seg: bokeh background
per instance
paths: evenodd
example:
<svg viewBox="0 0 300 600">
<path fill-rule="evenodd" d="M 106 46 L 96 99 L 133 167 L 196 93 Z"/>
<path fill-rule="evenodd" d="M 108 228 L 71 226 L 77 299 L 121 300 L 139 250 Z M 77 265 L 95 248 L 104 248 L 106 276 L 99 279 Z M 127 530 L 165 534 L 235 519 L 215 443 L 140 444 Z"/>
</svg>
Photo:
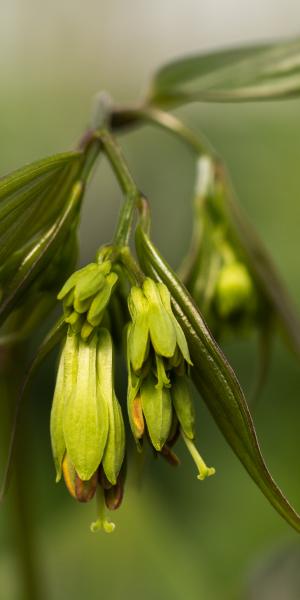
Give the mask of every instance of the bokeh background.
<svg viewBox="0 0 300 600">
<path fill-rule="evenodd" d="M 88 525 L 94 517 L 95 505 L 79 506 L 69 497 L 63 485 L 55 486 L 48 428 L 54 377 L 54 357 L 41 371 L 25 409 L 22 424 L 24 461 L 21 473 L 28 491 L 31 520 L 23 523 L 22 502 L 16 499 L 17 487 L 13 487 L 0 514 L 0 600 L 23 600 L 23 563 L 31 543 L 35 558 L 40 600 L 122 599 L 209 600 L 297 600 L 300 596 L 300 552 L 296 533 L 273 511 L 227 446 L 201 402 L 197 399 L 199 444 L 209 464 L 215 465 L 218 475 L 201 484 L 196 478 L 194 466 L 182 446 L 179 450 L 183 465 L 175 471 L 160 461 L 147 460 L 141 486 L 135 468 L 131 468 L 124 504 L 115 516 L 117 527 L 113 535 L 91 535 Z M 146 87 L 150 76 L 160 64 L 179 55 L 239 43 L 299 34 L 300 6 L 298 0 L 209 0 L 167 0 L 150 2 L 134 0 L 2 0 L 0 8 L 0 174 L 33 160 L 73 146 L 89 122 L 91 97 L 104 88 L 119 102 L 135 100 Z M 190 126 L 205 133 L 218 150 L 230 170 L 240 201 L 270 250 L 299 309 L 300 143 L 300 101 L 237 106 L 195 105 L 178 111 Z M 154 240 L 175 268 L 189 245 L 191 230 L 191 202 L 194 168 L 188 151 L 168 135 L 148 127 L 122 136 L 121 142 L 136 180 L 152 202 Z M 300 482 L 299 477 L 300 367 L 278 338 L 274 347 L 270 374 L 256 414 L 257 428 L 267 463 L 292 502 L 300 507 Z M 87 193 L 81 228 L 81 262 L 91 259 L 97 246 L 110 240 L 122 197 L 103 159 Z M 251 386 L 256 360 L 255 339 L 227 344 L 225 348 L 247 390 Z M 2 456 L 4 460 L 5 432 L 1 432 Z"/>
</svg>

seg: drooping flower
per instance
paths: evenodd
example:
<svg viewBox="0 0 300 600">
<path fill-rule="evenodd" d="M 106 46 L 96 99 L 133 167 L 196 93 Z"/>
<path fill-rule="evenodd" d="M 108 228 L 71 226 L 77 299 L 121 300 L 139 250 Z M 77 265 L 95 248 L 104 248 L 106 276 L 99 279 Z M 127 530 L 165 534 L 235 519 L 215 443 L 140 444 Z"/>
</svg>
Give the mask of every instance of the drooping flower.
<svg viewBox="0 0 300 600">
<path fill-rule="evenodd" d="M 70 329 L 61 353 L 51 414 L 51 440 L 58 482 L 63 472 L 66 484 L 72 496 L 81 501 L 89 501 L 99 487 L 98 496 L 105 499 L 102 482 L 106 480 L 106 490 L 110 490 L 110 504 L 115 489 L 120 487 L 119 476 L 125 455 L 125 436 L 122 412 L 114 390 L 113 375 L 113 353 L 111 336 L 107 329 L 99 328 L 87 342 Z M 103 515 L 103 502 L 99 504 L 99 519 L 93 528 L 108 527 Z"/>
<path fill-rule="evenodd" d="M 176 440 L 180 432 L 199 470 L 199 478 L 202 479 L 214 473 L 214 469 L 206 467 L 194 445 L 195 431 L 194 410 L 188 384 L 188 373 L 191 362 L 189 351 L 185 336 L 172 311 L 169 291 L 164 284 L 155 282 L 150 278 L 146 278 L 141 288 L 132 287 L 128 302 L 131 318 L 127 334 L 128 393 L 127 398 L 129 418 L 132 432 L 139 445 L 146 432 L 155 451 L 165 455 Z"/>
</svg>

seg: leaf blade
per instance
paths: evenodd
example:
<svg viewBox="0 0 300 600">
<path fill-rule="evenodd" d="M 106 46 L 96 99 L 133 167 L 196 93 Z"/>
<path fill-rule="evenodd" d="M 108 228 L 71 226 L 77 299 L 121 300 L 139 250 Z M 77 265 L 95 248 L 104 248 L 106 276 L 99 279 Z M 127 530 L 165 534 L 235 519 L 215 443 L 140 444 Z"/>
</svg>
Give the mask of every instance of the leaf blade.
<svg viewBox="0 0 300 600">
<path fill-rule="evenodd" d="M 77 151 L 69 151 L 71 152 L 60 153 L 34 162 L 12 172 L 7 175 L 0 178 L 0 201 L 9 194 L 11 194 L 21 187 L 31 182 L 33 179 L 38 178 L 51 172 L 61 168 L 78 160 L 82 157 L 82 153 Z"/>
<path fill-rule="evenodd" d="M 221 350 L 212 337 L 192 299 L 173 271 L 169 267 L 162 258 L 139 225 L 136 235 L 137 251 L 143 267 L 148 275 L 152 276 L 166 284 L 171 292 L 174 311 L 188 339 L 193 363 L 192 373 L 195 382 L 216 423 L 233 450 L 254 481 L 279 514 L 295 529 L 300 533 L 300 517 L 289 503 L 275 482 L 267 468 L 259 446 L 253 422 L 244 396 L 237 379 Z M 226 402 L 222 395 L 226 390 Z"/>
<path fill-rule="evenodd" d="M 295 97 L 300 95 L 300 38 L 271 44 L 262 44 L 251 46 L 244 46 L 215 51 L 176 60 L 162 67 L 155 75 L 148 96 L 149 104 L 163 107 L 174 106 L 196 101 L 211 102 L 239 102 L 278 99 Z"/>
<path fill-rule="evenodd" d="M 73 186 L 66 204 L 63 210 L 50 227 L 45 232 L 25 259 L 16 274 L 11 281 L 6 295 L 0 307 L 0 324 L 2 324 L 15 306 L 22 295 L 28 288 L 33 280 L 49 260 L 51 252 L 54 252 L 62 238 L 72 221 L 75 212 L 81 200 L 84 189 L 82 182 L 79 179 Z"/>
</svg>

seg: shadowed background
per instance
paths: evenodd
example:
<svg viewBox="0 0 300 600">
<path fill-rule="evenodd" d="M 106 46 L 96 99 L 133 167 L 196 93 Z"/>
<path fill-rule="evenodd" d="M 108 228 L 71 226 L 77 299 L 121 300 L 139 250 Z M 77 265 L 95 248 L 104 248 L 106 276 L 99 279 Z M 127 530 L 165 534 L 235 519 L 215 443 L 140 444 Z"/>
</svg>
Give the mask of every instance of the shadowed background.
<svg viewBox="0 0 300 600">
<path fill-rule="evenodd" d="M 118 598 L 229 600 L 243 598 L 293 600 L 300 597 L 297 535 L 282 521 L 255 487 L 221 437 L 199 397 L 197 401 L 199 445 L 208 464 L 216 467 L 217 475 L 202 483 L 196 480 L 195 468 L 182 446 L 178 450 L 183 464 L 175 471 L 160 461 L 146 460 L 142 484 L 138 484 L 136 468 L 131 467 L 123 507 L 113 516 L 118 528 L 112 536 L 89 533 L 89 522 L 94 519 L 94 503 L 83 507 L 69 498 L 63 484 L 55 485 L 48 429 L 55 370 L 53 356 L 38 376 L 24 415 L 24 474 L 28 487 L 42 600 Z M 0 174 L 28 162 L 73 146 L 88 123 L 91 97 L 98 91 L 106 88 L 118 102 L 134 100 L 143 91 L 152 72 L 162 63 L 181 54 L 244 42 L 265 40 L 299 34 L 300 3 L 275 0 L 230 0 L 205 2 L 170 0 L 147 2 L 112 0 L 54 0 L 50 2 L 3 0 L 0 10 L 0 48 L 1 89 L 0 100 Z M 300 101 L 236 106 L 196 105 L 177 111 L 195 131 L 204 132 L 222 156 L 231 173 L 240 201 L 266 243 L 300 310 L 299 252 L 300 194 L 299 146 L 300 126 Z M 175 268 L 189 245 L 191 230 L 191 199 L 195 166 L 186 148 L 167 134 L 147 127 L 119 138 L 135 179 L 152 203 L 154 240 Z M 268 466 L 293 503 L 300 507 L 299 461 L 300 369 L 294 358 L 278 340 L 274 349 L 270 374 L 256 416 L 257 428 Z M 81 228 L 81 263 L 91 259 L 98 245 L 110 241 L 122 197 L 103 158 L 86 196 Z M 21 540 L 17 539 L 15 519 L 8 499 L 0 514 L 0 600 L 22 600 Z M 247 390 L 251 384 L 256 358 L 255 340 L 247 340 L 224 347 Z"/>
</svg>

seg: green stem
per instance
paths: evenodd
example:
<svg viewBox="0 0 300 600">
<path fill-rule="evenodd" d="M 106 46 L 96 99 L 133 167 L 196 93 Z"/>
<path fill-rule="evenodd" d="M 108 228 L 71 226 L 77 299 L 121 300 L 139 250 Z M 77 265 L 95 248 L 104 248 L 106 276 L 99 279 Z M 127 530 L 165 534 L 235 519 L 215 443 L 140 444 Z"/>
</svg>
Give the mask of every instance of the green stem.
<svg viewBox="0 0 300 600">
<path fill-rule="evenodd" d="M 102 148 L 100 143 L 98 139 L 94 137 L 94 134 L 92 133 L 89 138 L 88 141 L 83 144 L 84 156 L 82 168 L 80 172 L 80 180 L 84 183 L 86 183 L 91 173 L 93 167 L 100 153 Z"/>
<path fill-rule="evenodd" d="M 120 148 L 112 134 L 107 129 L 101 129 L 95 133 L 100 142 L 117 178 L 121 188 L 126 198 L 120 214 L 113 242 L 114 246 L 124 246 L 128 245 L 131 228 L 135 210 L 139 202 L 140 194 L 129 170 Z"/>
<path fill-rule="evenodd" d="M 80 175 L 83 182 L 87 180 L 94 164 L 101 150 L 103 150 L 111 165 L 126 199 L 121 210 L 113 242 L 114 246 L 119 247 L 128 245 L 135 209 L 141 205 L 141 195 L 132 177 L 119 145 L 109 129 L 102 127 L 96 130 L 90 130 L 82 138 L 80 145 L 85 154 L 82 171 Z M 125 128 L 150 123 L 171 133 L 184 142 L 191 151 L 198 156 L 204 154 L 216 158 L 213 149 L 205 139 L 200 139 L 175 116 L 161 110 L 151 107 L 138 107 L 111 108 L 110 123 L 112 130 L 119 131 Z"/>
<path fill-rule="evenodd" d="M 202 137 L 201 139 L 182 123 L 182 121 L 173 115 L 158 109 L 150 107 L 138 107 L 134 108 L 115 108 L 112 113 L 111 120 L 112 128 L 117 130 L 126 127 L 131 127 L 135 125 L 141 125 L 148 122 L 165 130 L 173 134 L 184 142 L 196 155 L 205 154 L 214 157 L 215 153 L 209 142 Z"/>
<path fill-rule="evenodd" d="M 127 271 L 128 275 L 134 285 L 135 284 L 142 285 L 145 278 L 144 274 L 141 270 L 138 264 L 134 258 L 128 246 L 122 248 L 119 254 L 119 258 L 122 263 Z"/>
</svg>

